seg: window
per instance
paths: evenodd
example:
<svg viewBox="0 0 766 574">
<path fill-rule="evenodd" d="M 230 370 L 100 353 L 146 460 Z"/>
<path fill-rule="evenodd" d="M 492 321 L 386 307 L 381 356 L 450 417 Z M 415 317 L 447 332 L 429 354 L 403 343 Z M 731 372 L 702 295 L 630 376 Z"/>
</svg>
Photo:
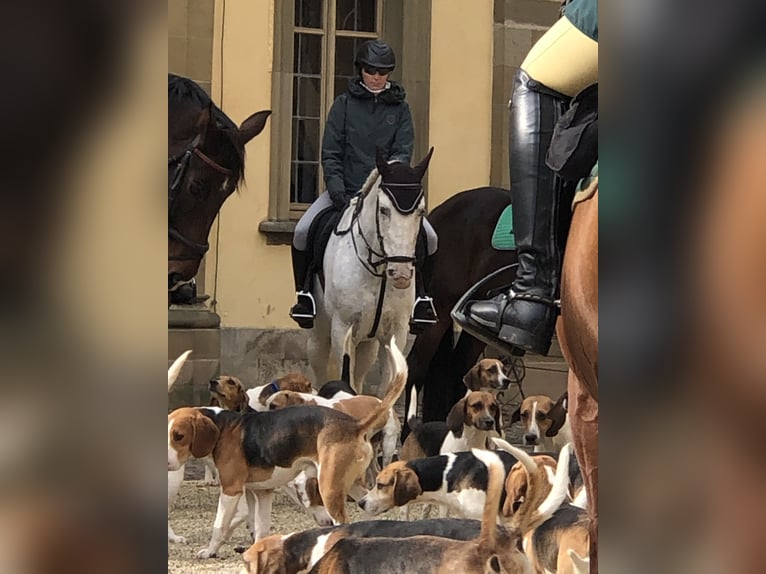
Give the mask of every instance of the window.
<svg viewBox="0 0 766 574">
<path fill-rule="evenodd" d="M 270 244 L 286 244 L 291 241 L 294 224 L 308 206 L 324 189 L 320 160 L 322 136 L 326 117 L 335 98 L 345 90 L 349 79 L 356 75 L 353 62 L 358 47 L 368 39 L 382 37 L 392 45 L 401 64 L 403 59 L 404 0 L 281 0 L 275 3 L 274 50 L 272 73 L 272 94 L 270 182 L 268 219 L 260 223 L 259 228 Z M 418 50 L 407 61 L 416 64 L 398 65 L 393 78 L 401 82 L 409 69 L 414 70 L 413 84 L 427 85 L 430 18 L 430 2 L 408 2 L 408 16 L 411 20 L 411 40 Z M 412 109 L 417 108 L 418 95 L 407 95 Z M 419 127 L 424 137 L 427 132 L 426 123 L 416 126 L 416 148 Z M 427 102 L 424 98 L 420 117 L 427 121 Z"/>
<path fill-rule="evenodd" d="M 358 47 L 366 40 L 380 36 L 382 0 L 294 0 L 293 65 L 290 183 L 290 212 L 302 211 L 321 193 L 323 186 L 320 162 L 322 132 L 326 115 L 334 99 L 345 90 L 349 79 L 356 75 L 353 62 Z"/>
</svg>

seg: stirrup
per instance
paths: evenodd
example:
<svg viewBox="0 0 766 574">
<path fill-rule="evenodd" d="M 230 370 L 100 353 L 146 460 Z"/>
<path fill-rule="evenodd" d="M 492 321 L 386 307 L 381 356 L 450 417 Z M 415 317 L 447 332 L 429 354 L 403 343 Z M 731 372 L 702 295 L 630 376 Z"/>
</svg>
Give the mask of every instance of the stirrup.
<svg viewBox="0 0 766 574">
<path fill-rule="evenodd" d="M 437 314 L 433 303 L 433 299 L 429 296 L 418 296 L 413 304 L 412 311 L 410 321 L 412 322 L 424 324 L 434 324 L 438 322 Z M 433 319 L 424 319 L 415 317 L 415 310 L 420 303 L 426 303 L 430 309 Z"/>
<path fill-rule="evenodd" d="M 290 317 L 297 319 L 314 319 L 316 316 L 316 305 L 315 300 L 311 292 L 303 291 L 299 291 L 296 293 L 297 299 L 297 303 L 290 311 Z M 311 309 L 310 313 L 294 313 L 293 310 L 296 307 L 305 306 Z"/>
</svg>

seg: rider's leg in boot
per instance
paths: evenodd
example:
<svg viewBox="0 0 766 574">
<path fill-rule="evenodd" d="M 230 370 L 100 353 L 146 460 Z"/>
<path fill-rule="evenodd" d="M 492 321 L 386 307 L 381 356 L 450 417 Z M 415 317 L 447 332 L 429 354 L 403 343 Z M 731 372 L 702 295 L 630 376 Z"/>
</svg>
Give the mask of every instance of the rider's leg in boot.
<svg viewBox="0 0 766 574">
<path fill-rule="evenodd" d="M 310 291 L 310 282 L 309 272 L 312 261 L 310 251 L 302 251 L 293 246 L 292 249 L 292 260 L 294 277 L 297 299 L 297 303 L 290 309 L 289 313 L 292 319 L 302 328 L 313 328 L 316 311 L 316 306 L 313 296 Z"/>
<path fill-rule="evenodd" d="M 509 291 L 491 300 L 470 302 L 466 307 L 468 320 L 491 331 L 504 342 L 544 355 L 548 354 L 558 311 L 556 305 L 561 267 L 561 251 L 558 238 L 559 216 L 562 188 L 561 181 L 544 163 L 555 123 L 562 112 L 566 97 L 545 87 L 532 79 L 520 69 L 515 78 L 510 117 L 510 166 L 513 209 L 513 226 L 517 248 L 518 266 L 516 277 Z"/>
<path fill-rule="evenodd" d="M 433 271 L 435 259 L 435 254 L 429 255 L 425 254 L 420 263 L 416 269 L 416 299 L 414 304 L 411 318 L 409 323 L 410 331 L 413 335 L 417 335 L 423 332 L 428 325 L 436 323 L 438 319 L 432 298 L 427 294 L 427 287 L 430 283 Z"/>
</svg>

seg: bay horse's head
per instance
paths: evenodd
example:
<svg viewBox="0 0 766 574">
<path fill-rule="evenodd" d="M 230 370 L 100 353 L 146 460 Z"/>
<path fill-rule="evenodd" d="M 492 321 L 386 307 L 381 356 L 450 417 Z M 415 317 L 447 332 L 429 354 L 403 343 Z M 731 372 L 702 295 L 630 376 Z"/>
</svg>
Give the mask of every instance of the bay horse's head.
<svg viewBox="0 0 766 574">
<path fill-rule="evenodd" d="M 200 87 L 190 80 L 176 76 L 169 76 L 168 187 L 168 225 L 169 229 L 168 270 L 169 290 L 191 279 L 197 272 L 202 258 L 208 247 L 207 240 L 211 225 L 225 200 L 233 193 L 244 178 L 245 145 L 264 129 L 270 110 L 259 111 L 249 117 L 238 127 L 215 105 Z"/>
<path fill-rule="evenodd" d="M 422 184 L 422 179 L 428 167 L 433 151 L 432 147 L 426 156 L 414 167 L 401 163 L 388 163 L 378 148 L 376 155 L 376 165 L 379 176 L 368 195 L 374 196 L 376 204 L 375 221 L 381 255 L 386 265 L 385 274 L 396 289 L 405 289 L 410 286 L 414 273 L 415 251 L 417 239 L 425 212 L 425 201 Z"/>
</svg>

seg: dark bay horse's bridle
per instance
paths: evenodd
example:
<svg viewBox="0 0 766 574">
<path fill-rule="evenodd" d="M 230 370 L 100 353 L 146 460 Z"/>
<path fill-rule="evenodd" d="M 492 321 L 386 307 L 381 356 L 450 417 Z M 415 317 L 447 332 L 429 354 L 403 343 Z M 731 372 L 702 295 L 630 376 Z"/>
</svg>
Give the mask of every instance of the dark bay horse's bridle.
<svg viewBox="0 0 766 574">
<path fill-rule="evenodd" d="M 190 249 L 192 253 L 173 256 L 169 256 L 169 261 L 200 260 L 209 249 L 209 242 L 198 243 L 186 237 L 174 227 L 172 220 L 173 212 L 176 201 L 179 195 L 178 190 L 190 163 L 192 156 L 197 157 L 214 170 L 226 176 L 232 175 L 233 171 L 222 166 L 203 152 L 199 147 L 201 136 L 197 135 L 187 148 L 175 156 L 168 158 L 168 193 L 170 202 L 168 210 L 168 227 L 169 237 L 181 243 Z"/>
<path fill-rule="evenodd" d="M 209 249 L 209 242 L 198 243 L 183 235 L 173 224 L 173 213 L 179 193 L 179 188 L 193 156 L 197 157 L 214 170 L 228 177 L 232 175 L 233 171 L 222 166 L 199 149 L 201 138 L 198 134 L 192 141 L 180 154 L 168 158 L 168 194 L 169 198 L 168 217 L 168 228 L 169 238 L 175 240 L 189 249 L 189 253 L 178 255 L 169 256 L 168 261 L 196 261 L 201 259 Z M 193 279 L 183 281 L 178 273 L 168 273 L 168 293 L 174 291 L 186 284 L 190 283 Z"/>
</svg>

